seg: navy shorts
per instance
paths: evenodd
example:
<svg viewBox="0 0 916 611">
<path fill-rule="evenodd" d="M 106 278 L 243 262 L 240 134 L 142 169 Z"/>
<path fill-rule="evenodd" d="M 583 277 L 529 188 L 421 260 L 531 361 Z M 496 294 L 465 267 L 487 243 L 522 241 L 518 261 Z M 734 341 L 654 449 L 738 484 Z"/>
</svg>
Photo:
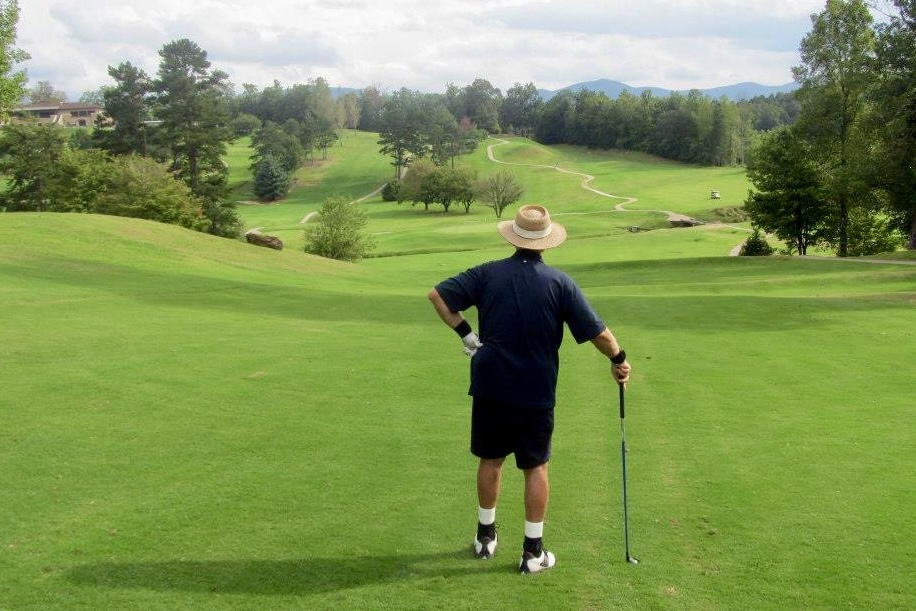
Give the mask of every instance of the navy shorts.
<svg viewBox="0 0 916 611">
<path fill-rule="evenodd" d="M 471 453 L 479 458 L 490 459 L 504 458 L 510 454 L 514 454 L 517 467 L 524 470 L 534 468 L 548 462 L 551 452 L 551 441 L 554 424 L 554 409 L 525 408 L 474 397 L 472 403 L 471 434 Z"/>
</svg>

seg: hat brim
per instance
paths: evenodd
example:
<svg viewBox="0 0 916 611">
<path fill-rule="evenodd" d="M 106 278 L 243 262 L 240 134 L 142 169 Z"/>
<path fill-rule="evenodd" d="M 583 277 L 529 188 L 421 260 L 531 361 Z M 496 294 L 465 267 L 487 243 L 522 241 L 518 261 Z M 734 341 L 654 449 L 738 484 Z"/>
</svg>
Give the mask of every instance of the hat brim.
<svg viewBox="0 0 916 611">
<path fill-rule="evenodd" d="M 564 242 L 567 236 L 567 232 L 565 227 L 555 222 L 551 222 L 551 230 L 550 234 L 542 238 L 532 239 L 525 238 L 516 234 L 513 229 L 514 220 L 502 221 L 498 224 L 498 229 L 503 238 L 511 244 L 517 247 L 533 250 L 544 250 L 558 246 Z"/>
</svg>

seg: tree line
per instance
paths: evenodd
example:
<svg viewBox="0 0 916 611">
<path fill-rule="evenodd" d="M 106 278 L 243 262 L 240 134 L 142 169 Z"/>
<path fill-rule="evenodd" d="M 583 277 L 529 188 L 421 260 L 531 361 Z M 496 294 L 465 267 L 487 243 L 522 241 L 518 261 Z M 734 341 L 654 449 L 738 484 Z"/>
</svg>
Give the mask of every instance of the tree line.
<svg viewBox="0 0 916 611">
<path fill-rule="evenodd" d="M 800 111 L 800 103 L 790 94 L 779 94 L 735 102 L 725 99 L 713 100 L 696 90 L 683 94 L 675 92 L 666 97 L 658 97 L 647 91 L 638 96 L 625 91 L 616 99 L 610 99 L 604 92 L 563 90 L 545 103 L 533 83 L 516 84 L 504 94 L 484 79 L 477 79 L 462 89 L 451 83 L 444 94 L 423 94 L 403 89 L 385 96 L 373 88 L 360 95 L 359 129 L 382 132 L 390 140 L 400 140 L 410 153 L 444 147 L 446 151 L 454 150 L 462 135 L 505 133 L 530 137 L 543 144 L 569 144 L 601 149 L 618 149 L 639 151 L 678 161 L 708 165 L 739 165 L 744 163 L 747 151 L 757 133 L 794 122 Z M 402 165 L 402 155 L 392 148 L 396 166 Z M 426 140 L 416 137 L 427 133 Z"/>
<path fill-rule="evenodd" d="M 278 82 L 261 90 L 249 83 L 230 103 L 233 128 L 237 135 L 251 134 L 256 150 L 253 165 L 256 195 L 265 199 L 279 199 L 289 187 L 291 172 L 317 150 L 326 151 L 336 136 L 336 129 L 347 127 L 379 134 L 380 153 L 390 157 L 395 181 L 409 166 L 424 158 L 439 166 L 454 165 L 455 157 L 472 152 L 488 134 L 507 133 L 531 137 L 543 144 L 575 144 L 594 148 L 636 150 L 683 162 L 714 165 L 743 165 L 753 138 L 765 130 L 794 122 L 799 112 L 799 102 L 790 94 L 762 96 L 746 101 L 713 100 L 696 91 L 662 98 L 647 92 L 637 97 L 625 91 L 616 101 L 603 94 L 586 90 L 574 93 L 564 90 L 545 103 L 533 83 L 513 85 L 504 93 L 482 77 L 465 86 L 448 84 L 445 93 L 425 93 L 404 88 L 388 93 L 375 85 L 334 98 L 325 80 L 319 78 L 309 84 L 284 87 Z"/>
<path fill-rule="evenodd" d="M 749 177 L 755 188 L 744 205 L 755 225 L 782 238 L 790 252 L 805 254 L 810 246 L 823 245 L 834 248 L 839 256 L 862 255 L 891 251 L 905 241 L 909 249 L 916 248 L 916 27 L 916 0 L 893 0 L 897 13 L 876 24 L 864 0 L 828 0 L 824 11 L 812 16 L 812 29 L 801 42 L 801 63 L 793 70 L 799 89 L 800 114 L 794 123 L 768 131 L 753 148 L 748 163 Z"/>
</svg>

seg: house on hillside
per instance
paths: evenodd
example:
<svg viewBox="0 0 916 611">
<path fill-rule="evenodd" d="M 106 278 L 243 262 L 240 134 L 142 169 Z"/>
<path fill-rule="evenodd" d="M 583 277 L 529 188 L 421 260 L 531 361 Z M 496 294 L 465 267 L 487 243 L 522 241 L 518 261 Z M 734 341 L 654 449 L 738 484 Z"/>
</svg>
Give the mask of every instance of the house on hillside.
<svg viewBox="0 0 916 611">
<path fill-rule="evenodd" d="M 21 122 L 31 118 L 45 124 L 54 124 L 66 127 L 90 127 L 94 125 L 96 117 L 103 113 L 103 108 L 95 104 L 79 102 L 53 102 L 33 103 L 14 108 L 11 113 L 13 122 Z"/>
</svg>

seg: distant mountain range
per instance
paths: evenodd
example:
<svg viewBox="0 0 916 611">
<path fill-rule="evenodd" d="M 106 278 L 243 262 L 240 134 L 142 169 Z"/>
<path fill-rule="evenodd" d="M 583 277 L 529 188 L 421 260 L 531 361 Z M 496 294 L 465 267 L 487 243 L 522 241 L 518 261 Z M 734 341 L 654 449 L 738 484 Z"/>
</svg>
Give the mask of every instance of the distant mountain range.
<svg viewBox="0 0 916 611">
<path fill-rule="evenodd" d="M 602 92 L 612 99 L 617 99 L 624 89 L 637 96 L 641 95 L 643 91 L 651 91 L 654 97 L 666 97 L 676 90 L 671 90 L 657 87 L 639 87 L 631 86 L 621 82 L 608 79 L 600 79 L 592 81 L 578 83 L 556 90 L 537 89 L 539 94 L 543 100 L 547 101 L 563 90 L 575 92 L 585 89 L 596 92 Z M 750 82 L 730 85 L 698 90 L 703 94 L 711 98 L 716 99 L 723 97 L 733 101 L 747 100 L 757 96 L 765 96 L 795 91 L 799 86 L 796 82 L 775 86 L 768 86 Z M 331 87 L 332 98 L 336 99 L 348 93 L 360 93 L 362 89 L 343 87 Z M 687 90 L 677 90 L 681 93 L 687 93 Z"/>
<path fill-rule="evenodd" d="M 655 87 L 635 87 L 617 81 L 606 79 L 577 83 L 558 90 L 549 90 L 539 89 L 538 91 L 543 100 L 547 101 L 563 90 L 575 92 L 587 90 L 606 94 L 610 99 L 616 99 L 625 90 L 634 95 L 639 96 L 645 91 L 650 91 L 655 97 L 668 97 L 674 90 Z M 698 90 L 703 94 L 711 98 L 717 99 L 724 97 L 733 101 L 746 100 L 758 96 L 767 96 L 779 93 L 790 93 L 800 86 L 795 82 L 777 86 L 768 86 L 750 82 Z M 688 93 L 685 89 L 679 93 Z"/>
</svg>

